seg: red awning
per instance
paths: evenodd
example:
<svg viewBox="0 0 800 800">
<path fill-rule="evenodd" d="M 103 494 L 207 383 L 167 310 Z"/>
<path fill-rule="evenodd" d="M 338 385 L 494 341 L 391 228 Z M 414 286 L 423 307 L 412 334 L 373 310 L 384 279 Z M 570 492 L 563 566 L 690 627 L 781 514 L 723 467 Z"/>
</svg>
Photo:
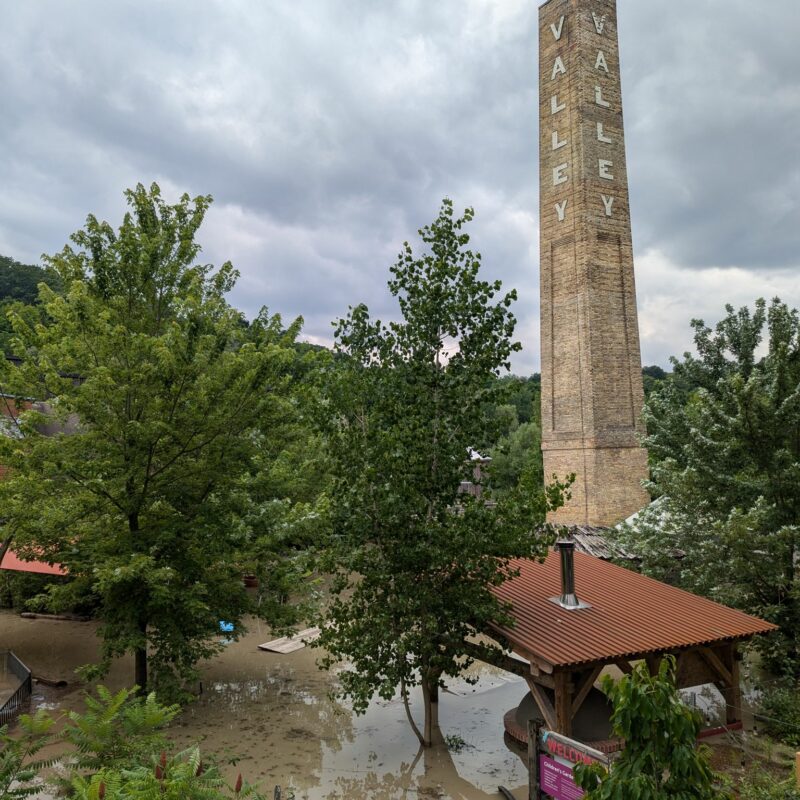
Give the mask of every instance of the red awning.
<svg viewBox="0 0 800 800">
<path fill-rule="evenodd" d="M 66 571 L 58 564 L 49 564 L 44 562 L 33 560 L 21 560 L 12 549 L 8 549 L 0 564 L 0 569 L 4 569 L 16 571 L 42 574 L 57 575 L 67 575 Z"/>
</svg>

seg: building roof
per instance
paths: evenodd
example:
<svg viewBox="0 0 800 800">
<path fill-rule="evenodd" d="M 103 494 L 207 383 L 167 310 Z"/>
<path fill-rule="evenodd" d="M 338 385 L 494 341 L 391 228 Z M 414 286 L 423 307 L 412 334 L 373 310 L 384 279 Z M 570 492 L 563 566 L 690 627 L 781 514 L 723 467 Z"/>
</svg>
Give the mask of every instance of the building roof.
<svg viewBox="0 0 800 800">
<path fill-rule="evenodd" d="M 613 530 L 607 527 L 601 527 L 585 525 L 574 525 L 572 526 L 562 527 L 559 531 L 560 538 L 570 540 L 575 543 L 577 551 L 605 560 L 637 560 L 634 556 L 614 541 Z"/>
<path fill-rule="evenodd" d="M 60 565 L 47 563 L 33 560 L 29 561 L 20 559 L 10 548 L 5 554 L 0 565 L 0 569 L 4 569 L 16 571 L 42 574 L 57 575 L 65 575 L 66 573 Z"/>
<path fill-rule="evenodd" d="M 568 611 L 548 599 L 561 594 L 560 554 L 551 551 L 543 563 L 530 560 L 518 560 L 511 563 L 521 574 L 493 590 L 497 597 L 513 604 L 514 629 L 496 628 L 520 654 L 538 659 L 554 667 L 610 662 L 716 643 L 739 640 L 776 630 L 775 625 L 580 552 L 574 554 L 576 594 L 581 601 L 591 604 L 591 608 Z"/>
</svg>

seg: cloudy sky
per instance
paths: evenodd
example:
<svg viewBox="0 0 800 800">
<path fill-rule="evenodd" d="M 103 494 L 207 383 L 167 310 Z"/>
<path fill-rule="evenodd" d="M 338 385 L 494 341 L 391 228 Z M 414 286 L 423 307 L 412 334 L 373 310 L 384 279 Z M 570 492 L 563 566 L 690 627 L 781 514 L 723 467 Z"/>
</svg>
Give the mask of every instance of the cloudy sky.
<svg viewBox="0 0 800 800">
<path fill-rule="evenodd" d="M 518 335 L 525 348 L 513 365 L 519 374 L 538 369 L 537 0 L 25 0 L 0 0 L 0 253 L 34 264 L 42 253 L 58 251 L 90 212 L 117 224 L 124 209 L 123 189 L 156 180 L 167 197 L 210 193 L 216 198 L 200 236 L 206 262 L 234 261 L 242 276 L 231 301 L 251 316 L 263 305 L 288 317 L 304 316 L 306 339 L 330 342 L 330 321 L 361 300 L 384 320 L 395 312 L 384 283 L 401 244 L 435 216 L 442 196 L 476 209 L 472 244 L 483 254 L 486 273 L 518 289 Z M 618 0 L 626 123 L 643 361 L 662 364 L 691 345 L 689 318 L 719 319 L 725 303 L 742 304 L 774 294 L 800 307 L 800 11 L 796 0 Z"/>
</svg>

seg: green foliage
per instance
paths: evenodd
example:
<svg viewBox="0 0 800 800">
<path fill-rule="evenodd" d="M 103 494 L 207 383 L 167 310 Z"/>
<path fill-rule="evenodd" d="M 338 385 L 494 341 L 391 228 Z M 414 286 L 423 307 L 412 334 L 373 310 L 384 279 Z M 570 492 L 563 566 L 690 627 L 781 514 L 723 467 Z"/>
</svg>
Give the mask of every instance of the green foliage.
<svg viewBox="0 0 800 800">
<path fill-rule="evenodd" d="M 800 687 L 793 685 L 781 686 L 765 690 L 759 702 L 760 710 L 763 714 L 762 723 L 769 734 L 775 738 L 795 748 L 800 748 Z"/>
<path fill-rule="evenodd" d="M 164 706 L 157 701 L 154 693 L 150 693 L 146 698 L 135 697 L 135 690 L 122 689 L 113 695 L 105 686 L 97 686 L 97 698 L 87 695 L 85 699 L 87 710 L 83 713 L 69 712 L 60 736 L 75 748 L 75 768 L 93 771 L 114 767 L 122 768 L 130 764 L 139 762 L 167 746 L 163 730 L 179 711 L 179 705 Z"/>
<path fill-rule="evenodd" d="M 14 395 L 47 399 L 47 404 L 23 415 L 24 438 L 0 440 L 0 461 L 13 469 L 0 488 L 6 527 L 18 552 L 63 564 L 73 579 L 67 586 L 50 586 L 48 599 L 53 609 L 74 603 L 79 596 L 92 596 L 102 617 L 103 660 L 93 674 L 102 673 L 112 657 L 134 652 L 137 685 L 156 687 L 163 696 L 177 696 L 196 674 L 196 661 L 219 651 L 218 620 L 234 622 L 238 635 L 245 612 L 265 614 L 269 604 L 254 604 L 241 584 L 242 564 L 256 535 L 252 522 L 252 484 L 261 456 L 274 451 L 273 425 L 279 436 L 292 403 L 290 388 L 299 353 L 292 347 L 301 321 L 286 327 L 265 312 L 248 328 L 225 299 L 238 275 L 228 262 L 218 269 L 195 263 L 201 249 L 194 239 L 212 199 L 184 195 L 176 205 L 166 204 L 155 184 L 148 190 L 140 185 L 126 194 L 130 209 L 118 230 L 92 216 L 62 252 L 46 260 L 63 280 L 64 294 L 40 288 L 46 319 L 12 315 L 22 363 L 4 365 L 3 386 Z"/>
<path fill-rule="evenodd" d="M 164 729 L 179 711 L 178 706 L 161 706 L 152 693 L 145 698 L 135 696 L 134 691 L 122 690 L 114 695 L 99 685 L 96 698 L 86 695 L 87 712 L 70 712 L 61 731 L 54 732 L 57 720 L 41 710 L 35 716 L 21 715 L 19 722 L 20 730 L 15 737 L 8 736 L 6 728 L 0 729 L 0 797 L 10 800 L 39 795 L 45 783 L 53 786 L 60 796 L 67 796 L 83 800 L 139 800 L 172 798 L 176 800 L 220 800 L 249 797 L 259 800 L 262 796 L 253 788 L 238 781 L 235 787 L 226 787 L 215 763 L 204 763 L 196 747 L 173 756 L 167 756 Z M 46 761 L 33 758 L 45 745 L 64 741 L 69 747 L 65 753 L 59 748 L 59 757 Z M 41 773 L 57 761 L 62 766 L 56 775 L 45 778 Z"/>
<path fill-rule="evenodd" d="M 42 267 L 20 263 L 6 256 L 0 255 L 0 300 L 15 300 L 29 305 L 37 302 L 39 295 L 39 283 L 45 283 L 55 292 L 61 291 L 62 287 L 60 276 L 51 266 Z"/>
<path fill-rule="evenodd" d="M 55 582 L 67 582 L 67 578 L 58 578 L 54 576 L 5 570 L 0 570 L 0 607 L 13 608 L 23 610 L 31 607 L 31 603 L 36 604 L 35 598 L 46 592 L 49 585 Z M 70 608 L 70 611 L 79 612 L 81 608 Z"/>
<path fill-rule="evenodd" d="M 664 381 L 668 378 L 668 373 L 661 367 L 655 365 L 643 367 L 642 371 L 644 392 L 646 397 L 649 397 L 652 392 L 661 386 Z"/>
<path fill-rule="evenodd" d="M 422 685 L 427 720 L 420 738 L 429 744 L 437 692 L 445 677 L 459 675 L 470 663 L 464 638 L 484 629 L 491 620 L 510 623 L 508 611 L 490 591 L 510 575 L 509 559 L 543 555 L 550 538 L 533 530 L 548 504 L 560 502 L 561 486 L 554 486 L 546 497 L 543 492 L 511 492 L 493 509 L 472 496 L 458 495 L 461 481 L 473 478 L 467 450 L 485 439 L 493 423 L 485 411 L 501 403 L 504 391 L 495 378 L 519 345 L 512 342 L 515 321 L 510 309 L 515 293 L 500 294 L 501 284 L 479 280 L 480 256 L 467 249 L 469 238 L 462 228 L 473 216 L 470 209 L 459 219 L 454 218 L 452 203 L 446 199 L 435 222 L 419 231 L 427 250 L 417 257 L 407 242 L 390 274 L 389 289 L 399 302 L 401 321 L 386 325 L 371 319 L 365 305 L 355 307 L 336 327 L 336 355 L 330 368 L 325 408 L 317 415 L 326 427 L 333 470 L 331 509 L 338 573 L 328 619 L 320 641 L 329 654 L 321 664 L 346 663 L 339 681 L 359 713 L 375 693 L 389 699 L 400 685 L 404 699 L 410 686 Z"/>
<path fill-rule="evenodd" d="M 612 727 L 614 736 L 625 740 L 625 748 L 608 773 L 599 765 L 577 765 L 575 769 L 576 783 L 586 791 L 585 800 L 725 800 L 727 794 L 717 787 L 717 779 L 710 767 L 708 749 L 696 746 L 697 735 L 703 725 L 700 713 L 682 704 L 675 683 L 675 658 L 667 657 L 662 662 L 657 676 L 651 676 L 645 664 L 638 664 L 631 673 L 616 683 L 608 676 L 604 677 L 603 688 L 613 704 Z"/>
<path fill-rule="evenodd" d="M 796 780 L 777 780 L 766 771 L 746 775 L 737 788 L 739 800 L 800 800 L 800 792 L 796 789 Z"/>
<path fill-rule="evenodd" d="M 800 585 L 798 569 L 800 535 L 800 324 L 798 313 L 776 299 L 769 307 L 760 299 L 753 312 L 727 307 L 727 316 L 712 330 L 699 321 L 693 321 L 697 356 L 686 354 L 682 361 L 674 360 L 674 376 L 650 396 L 645 412 L 648 434 L 645 442 L 651 455 L 652 493 L 661 498 L 623 536 L 625 546 L 643 557 L 643 570 L 656 577 L 671 577 L 686 588 L 759 615 L 780 625 L 780 635 L 767 638 L 760 646 L 770 669 L 792 675 L 800 675 Z"/>
<path fill-rule="evenodd" d="M 494 495 L 501 495 L 517 488 L 524 473 L 530 482 L 541 488 L 544 484 L 543 467 L 541 449 L 541 427 L 537 416 L 536 421 L 521 424 L 507 436 L 500 439 L 495 447 L 490 452 L 492 460 L 489 470 L 491 488 Z M 537 524 L 545 522 L 543 518 L 536 520 Z"/>
<path fill-rule="evenodd" d="M 141 764 L 125 769 L 105 769 L 89 778 L 78 775 L 71 780 L 71 796 L 78 800 L 224 800 L 228 798 L 251 798 L 258 800 L 265 797 L 253 787 L 239 782 L 238 787 L 227 787 L 215 764 L 203 764 L 199 749 L 193 748 L 168 758 L 164 755 L 152 757 L 150 764 Z"/>
<path fill-rule="evenodd" d="M 499 383 L 506 393 L 506 402 L 512 405 L 516 411 L 516 416 L 518 424 L 525 424 L 538 419 L 540 414 L 541 396 L 541 378 L 538 373 L 527 377 L 522 377 L 514 375 L 499 377 Z"/>
<path fill-rule="evenodd" d="M 8 725 L 0 727 L 0 797 L 4 800 L 15 800 L 36 795 L 41 791 L 41 781 L 38 773 L 50 763 L 34 758 L 50 740 L 50 733 L 54 722 L 45 711 L 39 711 L 35 716 L 22 715 L 19 720 L 20 734 L 13 736 L 8 735 Z"/>
<path fill-rule="evenodd" d="M 10 312 L 20 313 L 25 305 L 34 305 L 38 303 L 38 284 L 44 283 L 57 292 L 62 290 L 61 280 L 56 271 L 49 267 L 43 268 L 31 265 L 22 264 L 8 257 L 0 255 L 0 354 L 11 352 L 13 331 L 9 316 Z"/>
</svg>

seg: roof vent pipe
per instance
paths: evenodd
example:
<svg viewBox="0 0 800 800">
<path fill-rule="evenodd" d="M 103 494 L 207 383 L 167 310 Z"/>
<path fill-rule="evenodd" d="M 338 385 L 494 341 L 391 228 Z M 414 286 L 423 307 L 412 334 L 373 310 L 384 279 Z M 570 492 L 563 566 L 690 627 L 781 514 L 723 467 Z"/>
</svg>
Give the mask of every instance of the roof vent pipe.
<svg viewBox="0 0 800 800">
<path fill-rule="evenodd" d="M 549 599 L 566 610 L 578 610 L 592 608 L 589 604 L 580 601 L 575 592 L 574 552 L 575 548 L 575 541 L 561 540 L 555 544 L 560 554 L 561 574 L 561 597 L 554 597 Z"/>
</svg>

